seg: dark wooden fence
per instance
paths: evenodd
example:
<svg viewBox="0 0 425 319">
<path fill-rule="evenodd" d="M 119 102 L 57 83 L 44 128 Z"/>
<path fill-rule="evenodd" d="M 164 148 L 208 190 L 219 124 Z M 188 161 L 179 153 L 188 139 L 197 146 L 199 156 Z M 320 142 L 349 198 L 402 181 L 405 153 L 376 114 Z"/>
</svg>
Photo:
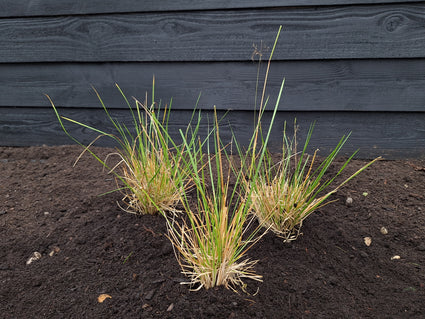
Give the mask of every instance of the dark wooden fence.
<svg viewBox="0 0 425 319">
<path fill-rule="evenodd" d="M 42 1 L 2 0 L 0 7 L 0 145 L 14 146 L 72 144 L 63 133 L 44 94 L 50 95 L 62 114 L 100 128 L 110 127 L 91 86 L 95 87 L 115 116 L 124 121 L 128 120 L 128 110 L 114 84 L 118 83 L 127 95 L 143 99 L 146 91 L 150 92 L 155 74 L 155 96 L 165 102 L 173 98 L 174 115 L 170 127 L 175 131 L 187 122 L 200 92 L 201 96 L 198 106 L 207 117 L 215 104 L 221 114 L 230 109 L 225 121 L 224 135 L 230 137 L 229 124 L 241 140 L 246 140 L 252 129 L 258 61 L 259 55 L 252 55 L 256 49 L 266 60 L 280 24 L 283 29 L 272 63 L 267 94 L 274 103 L 282 77 L 287 79 L 272 138 L 272 146 L 277 148 L 280 143 L 284 121 L 292 124 L 296 117 L 302 138 L 312 121 L 317 123 L 311 145 L 328 151 L 342 135 L 353 131 L 345 150 L 346 154 L 358 148 L 362 157 L 381 155 L 388 158 L 425 157 L 425 2 L 403 0 L 265 0 L 261 1 L 245 0 L 222 1 L 160 0 L 141 1 L 127 0 L 46 0 Z M 86 144 L 94 137 L 87 130 L 71 125 L 69 130 Z M 261 78 L 266 63 L 262 63 Z"/>
</svg>

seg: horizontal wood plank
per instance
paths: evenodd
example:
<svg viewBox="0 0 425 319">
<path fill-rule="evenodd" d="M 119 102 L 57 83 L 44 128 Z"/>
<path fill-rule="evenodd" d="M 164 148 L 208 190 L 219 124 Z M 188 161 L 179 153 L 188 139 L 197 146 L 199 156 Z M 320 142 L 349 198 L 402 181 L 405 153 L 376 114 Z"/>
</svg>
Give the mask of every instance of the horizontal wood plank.
<svg viewBox="0 0 425 319">
<path fill-rule="evenodd" d="M 406 3 L 417 2 L 417 0 L 315 0 L 263 0 L 260 2 L 257 0 L 227 0 L 223 1 L 211 0 L 198 1 L 188 0 L 146 0 L 142 1 L 126 0 L 122 0 L 118 1 L 114 0 L 63 0 L 59 1 L 55 0 L 40 0 L 36 1 L 20 0 L 2 0 L 0 3 L 0 17 L 44 16 L 61 15 L 96 14 L 109 13 L 150 12 L 160 11 L 204 10 L 225 9 L 249 9 L 261 7 L 312 6 L 337 5 L 372 4 L 380 4 L 402 2 Z"/>
<path fill-rule="evenodd" d="M 351 131 L 353 132 L 341 155 L 349 155 L 360 147 L 359 158 L 370 158 L 381 155 L 388 159 L 400 158 L 419 157 L 425 158 L 425 113 L 385 113 L 375 112 L 371 113 L 357 112 L 279 112 L 271 136 L 270 146 L 273 151 L 278 151 L 281 146 L 282 131 L 284 122 L 288 122 L 288 132 L 292 131 L 292 123 L 296 117 L 300 129 L 298 136 L 302 142 L 311 123 L 317 121 L 313 137 L 310 143 L 310 152 L 317 148 L 321 150 L 319 155 L 326 155 L 336 144 L 341 136 Z M 55 116 L 51 109 L 32 109 L 0 108 L 0 146 L 59 145 L 75 143 L 63 133 Z M 228 142 L 231 138 L 230 126 L 234 131 L 239 141 L 246 145 L 252 132 L 253 112 L 230 112 L 222 122 L 221 137 Z M 112 133 L 113 129 L 102 110 L 93 109 L 60 109 L 61 114 Z M 173 114 L 170 121 L 170 132 L 176 138 L 178 129 L 184 128 L 191 115 L 191 111 L 180 111 Z M 67 128 L 71 134 L 85 144 L 90 143 L 97 135 L 77 125 L 67 124 Z M 120 110 L 113 110 L 112 115 L 121 122 L 128 123 L 130 118 L 128 111 Z M 208 129 L 207 116 L 211 120 L 212 116 L 211 112 L 203 112 L 203 124 L 200 131 L 205 135 Z M 109 140 L 103 137 L 97 145 L 104 146 L 116 146 Z M 271 115 L 267 111 L 264 122 L 266 126 Z"/>
<path fill-rule="evenodd" d="M 211 109 L 215 104 L 218 109 L 250 110 L 254 109 L 256 80 L 258 63 L 147 63 L 63 64 L 0 64 L 0 106 L 33 107 L 46 107 L 50 104 L 43 94 L 48 94 L 58 106 L 72 108 L 79 107 L 100 108 L 101 106 L 90 85 L 97 89 L 108 108 L 126 108 L 123 98 L 113 84 L 118 83 L 128 97 L 134 96 L 142 101 L 146 92 L 151 93 L 153 74 L 156 79 L 156 98 L 168 103 L 173 97 L 173 109 L 193 110 L 200 92 L 201 96 L 198 107 L 204 109 Z M 391 111 L 401 112 L 414 111 L 425 112 L 425 59 L 390 60 L 305 61 L 275 62 L 271 64 L 267 93 L 270 97 L 270 107 L 272 107 L 282 80 L 286 76 L 284 92 L 279 110 L 296 111 Z M 261 64 L 261 80 L 263 79 L 266 63 Z"/>
<path fill-rule="evenodd" d="M 268 47 L 272 45 L 279 25 L 283 25 L 284 29 L 274 55 L 275 60 L 355 59 L 372 58 L 412 58 L 425 57 L 425 12 L 423 4 L 395 4 L 382 6 L 359 6 L 275 8 L 264 10 L 178 12 L 70 16 L 0 19 L 0 63 L 31 62 L 62 62 L 155 61 L 250 61 L 253 51 L 253 44 L 267 56 L 266 50 L 261 50 L 261 43 Z"/>
</svg>

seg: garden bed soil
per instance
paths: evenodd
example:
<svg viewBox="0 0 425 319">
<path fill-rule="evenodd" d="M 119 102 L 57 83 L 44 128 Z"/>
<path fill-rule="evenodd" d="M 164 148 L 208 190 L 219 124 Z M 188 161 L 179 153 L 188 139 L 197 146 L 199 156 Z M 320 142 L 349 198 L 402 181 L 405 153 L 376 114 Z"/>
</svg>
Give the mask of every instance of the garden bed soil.
<svg viewBox="0 0 425 319">
<path fill-rule="evenodd" d="M 329 318 L 424 318 L 425 312 L 425 161 L 379 161 L 335 194 L 332 199 L 339 200 L 320 209 L 304 222 L 301 237 L 287 244 L 269 232 L 248 254 L 251 259 L 259 260 L 254 270 L 263 277 L 263 283 L 246 279 L 246 292 L 235 293 L 221 287 L 208 290 L 190 291 L 189 286 L 180 284 L 186 280 L 182 274 L 167 236 L 164 218 L 157 216 L 137 216 L 123 212 L 117 205 L 123 195 L 116 193 L 98 196 L 116 187 L 114 178 L 103 171 L 101 165 L 88 155 L 84 155 L 76 166 L 71 166 L 82 149 L 74 146 L 55 147 L 0 148 L 0 318 Z M 352 173 L 366 162 L 355 159 L 346 170 Z M 34 252 L 40 252 L 41 258 L 26 264 Z M 97 149 L 104 157 L 111 149 Z M 351 206 L 346 205 L 346 197 L 354 199 Z M 365 245 L 365 237 L 371 237 L 371 245 Z M 388 230 L 387 234 L 380 233 L 383 226 Z M 342 159 L 331 169 L 335 172 Z M 106 298 L 102 303 L 98 299 L 102 294 Z"/>
</svg>

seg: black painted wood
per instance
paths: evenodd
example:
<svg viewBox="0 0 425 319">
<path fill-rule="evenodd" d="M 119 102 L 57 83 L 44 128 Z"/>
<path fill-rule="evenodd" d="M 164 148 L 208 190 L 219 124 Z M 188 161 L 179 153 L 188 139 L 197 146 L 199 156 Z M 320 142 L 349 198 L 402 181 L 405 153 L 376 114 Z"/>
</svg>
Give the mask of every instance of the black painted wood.
<svg viewBox="0 0 425 319">
<path fill-rule="evenodd" d="M 245 9 L 273 7 L 302 6 L 346 5 L 359 4 L 379 4 L 403 2 L 421 2 L 416 0 L 308 0 L 246 0 L 242 1 L 238 0 L 205 0 L 201 1 L 185 0 L 145 0 L 141 1 L 127 0 L 89 0 L 40 0 L 36 1 L 20 0 L 2 0 L 0 3 L 0 17 L 23 16 L 37 16 L 87 14 L 112 13 L 143 12 L 170 11 L 195 10 L 228 9 Z"/>
<path fill-rule="evenodd" d="M 193 109 L 201 92 L 199 108 L 210 109 L 215 105 L 218 109 L 253 110 L 255 103 L 255 92 L 258 63 L 118 63 L 96 64 L 8 64 L 0 65 L 0 106 L 37 107 L 45 107 L 49 105 L 43 93 L 48 94 L 59 107 L 82 107 L 101 108 L 100 104 L 90 85 L 96 88 L 109 108 L 127 108 L 114 83 L 118 83 L 128 97 L 144 98 L 146 92 L 151 93 L 153 74 L 156 78 L 156 97 L 167 103 L 174 98 L 173 109 Z M 350 60 L 275 62 L 271 64 L 267 93 L 272 103 L 275 99 L 283 77 L 286 77 L 284 93 L 280 109 L 290 111 L 394 111 L 398 112 L 425 111 L 425 59 L 391 60 Z M 261 66 L 261 86 L 266 65 L 264 62 Z"/>
<path fill-rule="evenodd" d="M 359 112 L 278 112 L 270 143 L 272 151 L 278 151 L 281 146 L 282 131 L 284 122 L 288 121 L 288 132 L 292 132 L 293 124 L 295 117 L 300 128 L 298 135 L 302 144 L 309 126 L 315 121 L 316 125 L 313 137 L 310 143 L 310 151 L 320 148 L 320 155 L 326 155 L 336 144 L 341 136 L 352 131 L 352 135 L 340 155 L 349 155 L 360 147 L 359 158 L 370 158 L 381 155 L 388 159 L 419 157 L 425 158 L 425 113 L 398 113 L 388 112 L 384 113 L 376 112 L 367 113 Z M 0 108 L 0 145 L 7 146 L 52 145 L 75 144 L 61 130 L 52 109 L 24 109 Z M 253 112 L 234 112 L 228 114 L 222 125 L 222 138 L 226 141 L 231 140 L 230 127 L 234 130 L 239 141 L 246 145 L 249 137 L 252 133 Z M 98 109 L 60 109 L 61 114 L 113 133 L 113 128 L 103 112 Z M 174 137 L 178 136 L 177 129 L 184 128 L 191 115 L 191 111 L 180 111 L 173 114 L 170 121 L 170 131 Z M 74 124 L 67 124 L 68 130 L 83 143 L 88 144 L 98 135 Z M 113 116 L 121 122 L 130 124 L 128 110 L 112 110 Z M 201 133 L 205 135 L 208 130 L 207 118 L 212 119 L 212 111 L 204 111 Z M 115 146 L 110 140 L 102 138 L 97 145 L 104 146 Z M 265 125 L 270 118 L 270 113 L 265 114 Z M 224 112 L 219 112 L 220 117 Z"/>
<path fill-rule="evenodd" d="M 77 61 L 81 62 L 134 61 L 250 61 L 253 44 L 272 45 L 279 25 L 283 25 L 284 30 L 275 53 L 275 60 L 357 59 L 372 58 L 425 58 L 425 8 L 422 4 L 397 4 L 381 6 L 357 6 L 276 8 L 265 10 L 173 12 L 45 17 L 0 19 L 0 50 L 1 62 L 52 62 Z"/>
<path fill-rule="evenodd" d="M 65 115 L 109 131 L 113 128 L 104 115 L 95 95 L 90 88 L 91 83 L 98 89 L 112 113 L 122 122 L 129 122 L 128 111 L 113 83 L 117 81 L 128 95 L 143 98 L 146 90 L 150 93 L 153 73 L 156 77 L 156 96 L 166 102 L 174 98 L 170 130 L 173 135 L 187 123 L 198 95 L 202 91 L 199 107 L 205 116 L 212 116 L 212 106 L 216 104 L 222 115 L 226 109 L 232 109 L 220 132 L 226 140 L 231 138 L 230 122 L 240 141 L 246 144 L 252 130 L 257 64 L 250 62 L 255 45 L 267 60 L 267 47 L 272 46 L 279 24 L 284 27 L 272 64 L 267 93 L 273 103 L 282 78 L 287 77 L 284 94 L 271 140 L 272 149 L 278 151 L 285 119 L 291 124 L 296 116 L 301 128 L 299 136 L 304 137 L 310 122 L 317 121 L 316 130 L 311 143 L 312 150 L 317 147 L 326 153 L 343 133 L 354 132 L 344 151 L 346 155 L 360 147 L 360 157 L 368 158 L 380 155 L 390 158 L 425 157 L 425 1 L 399 0 L 254 0 L 203 1 L 183 0 L 176 1 L 48 0 L 2 0 L 0 8 L 0 145 L 24 146 L 45 144 L 56 145 L 73 143 L 63 133 L 43 92 L 49 94 Z M 71 125 L 70 131 L 86 144 L 96 137 L 84 128 Z M 208 128 L 206 119 L 201 129 L 204 135 Z M 265 122 L 271 116 L 267 111 Z M 103 145 L 112 146 L 106 140 Z"/>
</svg>

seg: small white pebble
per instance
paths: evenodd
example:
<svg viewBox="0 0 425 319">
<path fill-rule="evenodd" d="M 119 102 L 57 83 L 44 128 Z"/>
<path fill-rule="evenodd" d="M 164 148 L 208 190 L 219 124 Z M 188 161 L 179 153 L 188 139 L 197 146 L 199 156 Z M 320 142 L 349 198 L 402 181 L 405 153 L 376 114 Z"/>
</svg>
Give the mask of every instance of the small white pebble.
<svg viewBox="0 0 425 319">
<path fill-rule="evenodd" d="M 391 257 L 391 260 L 397 260 L 402 258 L 398 255 L 394 255 L 396 256 Z"/>
<path fill-rule="evenodd" d="M 385 235 L 389 233 L 388 232 L 387 228 L 383 226 L 383 228 L 382 226 L 380 230 L 381 234 Z"/>
<path fill-rule="evenodd" d="M 364 242 L 366 246 L 370 246 L 372 242 L 372 238 L 370 237 L 364 237 Z"/>
<path fill-rule="evenodd" d="M 54 248 L 53 246 L 53 250 L 49 253 L 49 255 L 51 258 L 54 254 L 59 252 L 60 250 L 60 248 L 56 246 Z"/>
<path fill-rule="evenodd" d="M 353 203 L 353 199 L 351 197 L 347 197 L 346 201 L 346 205 L 350 207 L 350 205 L 351 207 Z"/>
<path fill-rule="evenodd" d="M 34 252 L 32 256 L 27 260 L 26 264 L 28 265 L 32 263 L 34 261 L 38 260 L 43 256 L 38 252 Z"/>
</svg>

